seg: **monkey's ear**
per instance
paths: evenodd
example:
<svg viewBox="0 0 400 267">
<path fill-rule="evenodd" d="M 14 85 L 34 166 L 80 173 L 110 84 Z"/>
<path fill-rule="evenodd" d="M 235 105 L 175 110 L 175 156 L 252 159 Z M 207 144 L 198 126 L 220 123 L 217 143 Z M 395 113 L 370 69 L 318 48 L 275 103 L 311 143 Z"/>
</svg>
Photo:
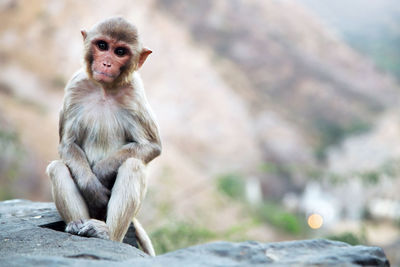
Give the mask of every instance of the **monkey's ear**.
<svg viewBox="0 0 400 267">
<path fill-rule="evenodd" d="M 81 30 L 81 35 L 82 33 L 83 40 L 86 40 L 87 34 L 86 30 Z"/>
<path fill-rule="evenodd" d="M 152 52 L 151 50 L 147 48 L 143 48 L 141 53 L 140 54 L 139 62 L 138 63 L 138 67 L 140 68 L 143 64 L 147 58 Z"/>
</svg>

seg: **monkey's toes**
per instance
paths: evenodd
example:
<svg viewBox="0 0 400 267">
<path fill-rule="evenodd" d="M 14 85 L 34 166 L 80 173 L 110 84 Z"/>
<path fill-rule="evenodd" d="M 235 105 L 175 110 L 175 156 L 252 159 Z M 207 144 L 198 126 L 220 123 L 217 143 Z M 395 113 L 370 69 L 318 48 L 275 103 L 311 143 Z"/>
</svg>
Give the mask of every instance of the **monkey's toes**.
<svg viewBox="0 0 400 267">
<path fill-rule="evenodd" d="M 108 227 L 105 223 L 105 222 L 93 219 L 84 222 L 83 227 L 81 227 L 77 234 L 81 236 L 90 237 L 94 237 L 104 239 L 110 239 L 109 236 L 109 232 Z"/>
<path fill-rule="evenodd" d="M 78 233 L 80 230 L 84 225 L 84 222 L 81 218 L 80 220 L 73 221 L 69 223 L 68 224 L 66 227 L 65 232 L 72 234 L 78 235 Z"/>
</svg>

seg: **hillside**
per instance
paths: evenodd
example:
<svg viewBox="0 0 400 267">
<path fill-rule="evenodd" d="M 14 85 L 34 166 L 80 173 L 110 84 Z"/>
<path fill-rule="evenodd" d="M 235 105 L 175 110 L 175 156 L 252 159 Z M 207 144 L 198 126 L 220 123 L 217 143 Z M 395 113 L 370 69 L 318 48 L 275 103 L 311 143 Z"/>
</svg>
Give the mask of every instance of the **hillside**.
<svg viewBox="0 0 400 267">
<path fill-rule="evenodd" d="M 368 1 L 358 0 L 354 0 L 350 2 L 344 0 L 325 2 L 317 0 L 301 0 L 300 2 L 310 8 L 313 12 L 323 23 L 327 25 L 345 40 L 349 44 L 364 55 L 371 58 L 376 64 L 380 70 L 393 74 L 400 81 L 400 53 L 398 49 L 398 45 L 400 38 L 400 31 L 399 27 L 400 17 L 400 8 L 396 0 Z"/>
<path fill-rule="evenodd" d="M 234 5 L 228 3 L 211 5 L 206 1 L 199 1 L 193 4 L 178 0 L 159 0 L 161 10 L 165 10 L 174 19 L 185 22 L 188 26 L 195 42 L 213 50 L 213 62 L 226 80 L 250 105 L 255 118 L 266 116 L 272 112 L 278 113 L 282 120 L 289 120 L 290 124 L 297 126 L 309 144 L 315 146 L 310 137 L 316 138 L 322 146 L 324 141 L 333 142 L 339 140 L 330 140 L 329 130 L 347 133 L 369 125 L 378 111 L 396 104 L 398 95 L 395 83 L 389 78 L 377 73 L 373 64 L 360 56 L 321 27 L 321 23 L 300 6 L 290 1 L 279 2 L 243 1 L 236 1 Z M 236 75 L 245 81 L 237 81 Z"/>
</svg>

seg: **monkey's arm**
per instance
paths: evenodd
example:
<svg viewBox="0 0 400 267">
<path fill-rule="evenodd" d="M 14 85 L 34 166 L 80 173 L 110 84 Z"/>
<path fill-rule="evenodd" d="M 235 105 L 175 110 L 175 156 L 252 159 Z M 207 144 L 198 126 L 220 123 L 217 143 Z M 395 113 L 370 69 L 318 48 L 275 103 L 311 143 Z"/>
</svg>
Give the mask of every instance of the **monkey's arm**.
<svg viewBox="0 0 400 267">
<path fill-rule="evenodd" d="M 161 154 L 161 144 L 158 142 L 152 142 L 144 143 L 140 144 L 140 143 L 133 142 L 125 145 L 123 147 L 110 157 L 105 160 L 109 163 L 111 163 L 114 161 L 115 166 L 118 167 L 127 159 L 131 157 L 136 158 L 142 160 L 146 164 Z"/>
<path fill-rule="evenodd" d="M 140 141 L 131 142 L 124 145 L 120 149 L 110 156 L 96 163 L 93 168 L 93 172 L 97 177 L 106 187 L 110 188 L 113 181 L 110 181 L 110 177 L 114 177 L 117 172 L 119 167 L 129 158 L 133 158 L 140 159 L 145 165 L 161 154 L 162 148 L 157 125 L 153 121 L 149 121 L 145 130 L 146 136 L 141 138 Z"/>
<path fill-rule="evenodd" d="M 103 185 L 110 189 L 114 181 L 110 178 L 115 176 L 119 167 L 129 158 L 136 158 L 142 160 L 146 164 L 152 160 L 156 157 L 161 154 L 161 144 L 156 142 L 152 143 L 141 144 L 137 143 L 129 143 L 125 145 L 119 150 L 111 156 L 102 160 L 95 164 L 93 168 L 93 172 Z"/>
<path fill-rule="evenodd" d="M 78 145 L 73 142 L 61 142 L 59 146 L 59 151 L 61 159 L 63 160 L 68 167 L 77 185 L 82 190 L 86 185 L 93 177 L 93 173 L 91 170 L 90 166 L 84 153 Z"/>
<path fill-rule="evenodd" d="M 88 206 L 92 216 L 98 217 L 97 211 L 98 212 L 104 211 L 107 206 L 110 195 L 110 191 L 100 182 L 94 174 L 91 169 L 84 151 L 75 143 L 74 135 L 72 131 L 65 127 L 65 120 L 63 110 L 60 114 L 60 138 L 59 153 L 61 158 L 68 167 L 71 173 L 71 175 L 80 191 Z"/>
<path fill-rule="evenodd" d="M 64 105 L 64 107 L 60 112 L 59 123 L 59 133 L 60 143 L 58 148 L 59 154 L 61 158 L 65 163 L 68 167 L 78 187 L 82 190 L 91 178 L 94 176 L 89 164 L 86 156 L 83 150 L 76 144 L 76 140 L 71 121 L 68 116 L 69 109 L 65 107 L 69 105 Z M 68 119 L 70 121 L 69 126 L 67 122 Z"/>
<path fill-rule="evenodd" d="M 103 185 L 110 189 L 115 181 L 111 178 L 116 176 L 119 167 L 129 158 L 134 158 L 139 159 L 146 164 L 161 154 L 161 144 L 157 143 L 139 144 L 137 143 L 130 143 L 125 145 L 113 155 L 98 162 L 93 166 L 93 172 L 99 180 Z"/>
<path fill-rule="evenodd" d="M 91 217 L 94 218 L 103 219 L 106 214 L 106 209 L 110 196 L 110 190 L 105 187 L 97 178 L 93 173 L 89 165 L 85 155 L 81 148 L 76 143 L 61 143 L 59 149 L 61 158 L 69 168 L 72 177 L 87 205 Z"/>
</svg>

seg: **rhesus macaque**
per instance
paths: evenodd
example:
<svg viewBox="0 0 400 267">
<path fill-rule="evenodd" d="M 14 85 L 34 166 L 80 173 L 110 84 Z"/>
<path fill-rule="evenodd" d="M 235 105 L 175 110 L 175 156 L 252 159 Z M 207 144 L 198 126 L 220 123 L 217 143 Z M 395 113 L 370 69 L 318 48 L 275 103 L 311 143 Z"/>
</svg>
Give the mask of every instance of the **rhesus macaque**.
<svg viewBox="0 0 400 267">
<path fill-rule="evenodd" d="M 145 252 L 154 256 L 154 250 L 150 240 L 139 222 L 134 218 L 138 212 L 146 192 L 145 166 L 162 152 L 158 128 L 145 95 L 142 82 L 137 72 L 152 51 L 142 46 L 136 27 L 120 17 L 112 17 L 97 24 L 89 31 L 81 31 L 84 42 L 84 68 L 75 73 L 65 88 L 64 101 L 59 120 L 59 134 L 60 138 L 59 153 L 61 159 L 51 162 L 47 168 L 47 172 L 52 182 L 52 193 L 57 208 L 63 220 L 67 223 L 66 232 L 82 236 L 95 237 L 122 242 L 131 221 L 133 221 L 139 243 Z"/>
</svg>

